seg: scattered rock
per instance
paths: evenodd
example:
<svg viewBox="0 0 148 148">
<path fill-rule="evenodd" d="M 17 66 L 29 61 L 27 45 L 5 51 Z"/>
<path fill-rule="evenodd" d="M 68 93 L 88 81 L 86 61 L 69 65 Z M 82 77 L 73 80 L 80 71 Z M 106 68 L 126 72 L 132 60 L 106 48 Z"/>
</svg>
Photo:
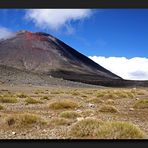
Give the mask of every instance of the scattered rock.
<svg viewBox="0 0 148 148">
<path fill-rule="evenodd" d="M 136 98 L 136 100 L 139 100 L 139 98 Z"/>
<path fill-rule="evenodd" d="M 81 113 L 82 113 L 82 111 L 78 109 L 78 110 L 75 111 Z"/>
<path fill-rule="evenodd" d="M 16 135 L 16 132 L 12 132 L 12 135 Z"/>
<path fill-rule="evenodd" d="M 134 111 L 134 108 L 131 108 L 128 110 L 133 111 Z"/>
<path fill-rule="evenodd" d="M 95 105 L 91 103 L 90 104 L 89 102 L 88 107 L 93 108 L 95 108 Z"/>
<path fill-rule="evenodd" d="M 84 117 L 79 117 L 78 116 L 77 121 L 80 121 L 84 119 Z"/>
</svg>

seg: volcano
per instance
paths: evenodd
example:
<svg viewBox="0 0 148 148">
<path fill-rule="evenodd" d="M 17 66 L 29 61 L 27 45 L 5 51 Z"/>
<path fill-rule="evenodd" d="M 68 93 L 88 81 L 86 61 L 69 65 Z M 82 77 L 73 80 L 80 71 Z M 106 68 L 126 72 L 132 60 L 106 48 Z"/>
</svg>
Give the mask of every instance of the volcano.
<svg viewBox="0 0 148 148">
<path fill-rule="evenodd" d="M 23 30 L 22 31 L 16 32 L 14 36 L 7 39 L 0 39 L 0 66 L 7 68 L 7 67 L 23 71 L 31 72 L 44 75 L 63 79 L 91 84 L 109 86 L 120 86 L 140 84 L 141 85 L 147 86 L 147 82 L 137 81 L 130 81 L 124 80 L 120 77 L 114 74 L 108 70 L 104 68 L 87 57 L 53 36 L 42 32 L 35 32 L 35 33 Z"/>
</svg>

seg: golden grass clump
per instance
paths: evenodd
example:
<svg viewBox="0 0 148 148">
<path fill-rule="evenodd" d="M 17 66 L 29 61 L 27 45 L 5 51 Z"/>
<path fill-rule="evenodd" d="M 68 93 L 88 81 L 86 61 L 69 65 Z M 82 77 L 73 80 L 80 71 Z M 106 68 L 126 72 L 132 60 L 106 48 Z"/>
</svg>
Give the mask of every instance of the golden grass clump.
<svg viewBox="0 0 148 148">
<path fill-rule="evenodd" d="M 41 97 L 41 100 L 49 100 L 49 97 L 48 96 L 45 96 Z"/>
<path fill-rule="evenodd" d="M 1 104 L 0 106 L 0 110 L 3 110 L 4 108 Z"/>
<path fill-rule="evenodd" d="M 17 103 L 19 101 L 14 97 L 7 97 L 1 96 L 0 99 L 0 103 Z"/>
<path fill-rule="evenodd" d="M 94 115 L 95 113 L 95 111 L 90 109 L 87 109 L 82 112 L 83 117 L 89 117 Z"/>
<path fill-rule="evenodd" d="M 119 98 L 117 94 L 113 93 L 107 93 L 102 97 L 105 99 L 115 99 Z"/>
<path fill-rule="evenodd" d="M 83 138 L 89 138 L 91 139 L 96 138 L 95 131 L 95 130 L 99 128 L 99 127 L 102 123 L 103 122 L 96 119 L 92 118 L 89 118 L 81 120 L 76 123 L 71 127 L 70 134 L 72 137 Z"/>
<path fill-rule="evenodd" d="M 91 119 L 84 119 L 80 121 L 79 121 L 71 127 L 70 132 L 71 137 L 74 138 L 94 139 L 134 139 L 145 138 L 146 136 L 138 127 L 132 124 L 127 122 L 111 121 L 112 122 L 104 121 L 100 121 L 97 119 L 93 119 L 89 118 Z"/>
<path fill-rule="evenodd" d="M 106 94 L 103 92 L 99 92 L 99 94 L 98 92 L 96 96 L 98 97 L 102 97 Z"/>
<path fill-rule="evenodd" d="M 38 89 L 33 93 L 36 94 L 47 94 L 49 92 L 45 91 L 41 90 L 42 89 Z"/>
<path fill-rule="evenodd" d="M 86 100 L 91 103 L 97 103 L 95 104 L 103 103 L 103 101 L 99 98 L 93 98 Z"/>
<path fill-rule="evenodd" d="M 37 115 L 26 113 L 22 113 L 24 114 L 18 114 L 10 115 L 7 119 L 6 117 L 6 122 L 8 126 L 12 126 L 21 127 L 32 125 L 38 123 L 45 124 L 45 121 L 43 120 Z"/>
<path fill-rule="evenodd" d="M 114 104 L 116 102 L 112 99 L 109 99 L 105 101 L 107 102 L 105 103 L 110 104 Z"/>
<path fill-rule="evenodd" d="M 71 93 L 72 95 L 77 96 L 81 95 L 81 93 L 79 92 L 75 92 L 75 91 Z"/>
<path fill-rule="evenodd" d="M 27 98 L 27 95 L 23 93 L 18 94 L 16 96 L 20 98 Z"/>
<path fill-rule="evenodd" d="M 56 91 L 51 91 L 50 94 L 60 94 L 63 93 L 59 90 L 58 92 L 58 90 Z"/>
<path fill-rule="evenodd" d="M 101 112 L 115 113 L 119 112 L 117 108 L 114 106 L 108 105 L 104 105 L 98 110 Z"/>
<path fill-rule="evenodd" d="M 71 119 L 75 118 L 80 117 L 80 114 L 74 111 L 64 111 L 60 113 L 60 117 L 67 118 L 71 118 L 69 119 L 73 118 Z"/>
<path fill-rule="evenodd" d="M 31 104 L 37 104 L 42 103 L 42 101 L 34 99 L 29 97 L 28 99 L 27 97 L 26 101 L 25 99 L 26 105 Z"/>
<path fill-rule="evenodd" d="M 101 139 L 137 139 L 144 138 L 147 136 L 141 131 L 138 127 L 131 123 L 118 121 L 113 121 L 109 122 L 104 122 L 104 125 L 103 123 L 101 127 L 100 125 L 100 128 L 96 130 L 96 136 L 100 138 Z"/>
<path fill-rule="evenodd" d="M 61 100 L 53 102 L 49 104 L 49 108 L 54 109 L 71 109 L 78 108 L 79 107 L 78 103 L 67 99 L 63 100 Z"/>
<path fill-rule="evenodd" d="M 53 118 L 47 123 L 51 126 L 57 126 L 66 125 L 70 125 L 71 123 L 71 121 L 67 120 L 69 119 L 54 117 L 56 118 Z"/>
<path fill-rule="evenodd" d="M 143 90 L 138 90 L 137 93 L 137 95 L 145 95 L 147 93 Z"/>
<path fill-rule="evenodd" d="M 141 109 L 148 108 L 148 99 L 142 99 L 144 100 L 139 100 L 135 103 L 133 107 L 139 109 Z"/>
</svg>

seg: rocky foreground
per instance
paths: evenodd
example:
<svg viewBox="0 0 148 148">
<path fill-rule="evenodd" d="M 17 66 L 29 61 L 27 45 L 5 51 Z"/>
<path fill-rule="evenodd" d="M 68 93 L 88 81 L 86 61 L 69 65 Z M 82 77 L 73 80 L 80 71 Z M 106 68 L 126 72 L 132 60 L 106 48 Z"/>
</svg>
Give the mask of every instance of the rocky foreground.
<svg viewBox="0 0 148 148">
<path fill-rule="evenodd" d="M 24 85 L 18 84 L 0 84 L 0 139 L 148 139 L 148 99 L 148 88 L 116 88 L 94 87 L 88 87 L 80 85 L 76 85 L 72 87 L 56 85 L 48 86 L 44 86 L 25 84 Z"/>
</svg>

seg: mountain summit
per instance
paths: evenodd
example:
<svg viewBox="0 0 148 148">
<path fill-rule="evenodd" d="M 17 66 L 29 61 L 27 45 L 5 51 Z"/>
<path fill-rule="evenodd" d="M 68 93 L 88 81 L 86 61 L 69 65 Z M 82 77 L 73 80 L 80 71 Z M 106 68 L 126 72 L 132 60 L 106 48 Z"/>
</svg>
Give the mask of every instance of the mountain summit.
<svg viewBox="0 0 148 148">
<path fill-rule="evenodd" d="M 34 32 L 36 33 L 24 30 L 16 32 L 14 36 L 10 38 L 6 39 L 0 40 L 0 66 L 4 66 L 35 73 L 49 75 L 55 77 L 62 78 L 68 80 L 77 81 L 86 83 L 104 85 L 109 86 L 114 84 L 112 82 L 116 83 L 123 80 L 123 79 L 104 68 L 87 57 L 66 44 L 53 36 L 46 33 L 40 32 Z"/>
</svg>

